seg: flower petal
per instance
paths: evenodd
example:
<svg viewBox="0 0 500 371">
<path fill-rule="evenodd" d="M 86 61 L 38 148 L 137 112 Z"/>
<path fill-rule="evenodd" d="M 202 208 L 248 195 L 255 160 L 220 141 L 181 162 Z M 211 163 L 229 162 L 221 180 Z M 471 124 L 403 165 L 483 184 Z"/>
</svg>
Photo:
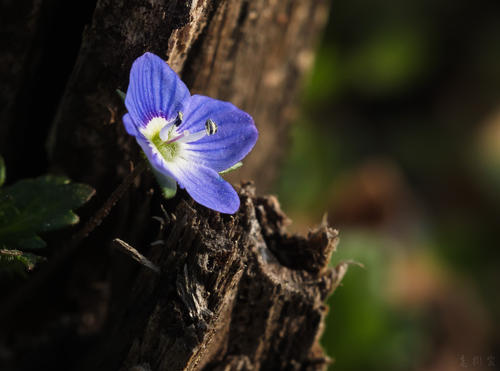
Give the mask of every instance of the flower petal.
<svg viewBox="0 0 500 371">
<path fill-rule="evenodd" d="M 172 173 L 182 187 L 184 187 L 189 194 L 195 201 L 208 208 L 218 211 L 222 213 L 233 214 L 238 210 L 240 203 L 239 196 L 230 184 L 227 182 L 214 170 L 199 164 L 188 161 L 184 159 L 180 159 L 174 162 L 168 164 L 170 172 Z"/>
<path fill-rule="evenodd" d="M 133 136 L 137 136 L 138 134 L 137 128 L 136 127 L 129 113 L 128 113 L 124 115 L 122 119 L 127 133 Z"/>
<path fill-rule="evenodd" d="M 239 197 L 236 192 L 229 183 L 224 180 L 217 172 L 200 164 L 192 162 L 180 157 L 174 162 L 166 163 L 159 154 L 154 151 L 148 141 L 140 136 L 135 138 L 156 172 L 168 177 L 174 178 L 179 184 L 181 188 L 185 188 L 186 190 L 195 201 L 211 209 L 218 211 L 222 213 L 233 214 L 238 210 L 240 202 Z"/>
<path fill-rule="evenodd" d="M 205 122 L 210 118 L 217 124 L 217 132 L 213 135 L 207 136 L 197 141 L 186 144 L 185 148 L 191 159 L 198 162 L 219 172 L 225 170 L 244 158 L 254 146 L 258 136 L 258 132 L 251 116 L 236 107 L 231 103 L 222 101 L 199 95 L 193 95 L 189 100 L 184 112 L 184 121 L 178 130 L 189 130 L 191 133 L 205 130 Z"/>
<path fill-rule="evenodd" d="M 159 153 L 153 150 L 151 145 L 149 141 L 142 136 L 137 136 L 136 139 L 138 143 L 141 147 L 144 153 L 154 169 L 154 170 L 167 176 L 172 178 L 176 177 L 165 167 L 165 162 Z"/>
<path fill-rule="evenodd" d="M 125 104 L 127 108 L 132 120 L 138 128 L 144 126 L 154 117 L 162 117 L 168 120 L 176 117 L 178 111 L 182 111 L 184 105 L 190 96 L 189 90 L 172 69 L 159 57 L 151 53 L 146 53 L 135 60 L 131 69 L 130 76 L 130 80 L 125 100 Z"/>
</svg>

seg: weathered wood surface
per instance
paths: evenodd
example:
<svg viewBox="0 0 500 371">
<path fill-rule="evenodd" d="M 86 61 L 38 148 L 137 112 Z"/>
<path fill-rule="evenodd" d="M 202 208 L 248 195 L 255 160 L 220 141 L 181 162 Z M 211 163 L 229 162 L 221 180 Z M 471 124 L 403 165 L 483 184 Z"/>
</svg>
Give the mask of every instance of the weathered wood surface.
<svg viewBox="0 0 500 371">
<path fill-rule="evenodd" d="M 121 304 L 109 321 L 109 331 L 91 350 L 81 370 L 128 370 L 138 367 L 155 370 L 322 370 L 328 361 L 317 342 L 322 330 L 322 322 L 326 312 L 324 301 L 341 277 L 328 267 L 329 258 L 337 243 L 337 232 L 323 224 L 311 232 L 307 238 L 287 235 L 285 231 L 287 220 L 274 197 L 255 197 L 253 186 L 245 185 L 240 192 L 242 203 L 241 209 L 235 216 L 222 216 L 190 201 L 181 201 L 174 212 L 164 214 L 164 223 L 159 228 L 158 241 L 150 252 L 150 260 L 161 269 L 160 275 L 145 267 L 134 277 L 126 303 Z"/>
<path fill-rule="evenodd" d="M 54 313 L 53 303 L 41 302 L 40 293 L 33 301 L 27 300 L 23 305 L 34 306 L 29 314 L 39 316 L 38 311 L 50 310 L 43 323 L 36 323 L 22 315 L 27 310 L 20 307 L 23 320 L 35 329 L 5 322 L 8 318 L 2 317 L 2 328 L 8 328 L 8 338 L 0 336 L 0 364 L 2 370 L 38 370 L 46 366 L 54 370 L 324 370 L 329 362 L 318 343 L 327 309 L 324 300 L 337 286 L 345 273 L 346 263 L 341 264 L 335 269 L 329 267 L 330 257 L 338 242 L 338 233 L 324 222 L 305 237 L 290 235 L 285 231 L 289 221 L 274 196 L 256 197 L 254 187 L 247 183 L 239 190 L 242 206 L 234 216 L 218 214 L 195 203 L 185 194 L 177 199 L 177 207 L 171 212 L 164 209 L 160 217 L 155 217 L 155 227 L 150 236 L 148 246 L 135 246 L 147 254 L 148 264 L 155 267 L 141 266 L 134 260 L 125 258 L 120 268 L 114 270 L 111 280 L 95 281 L 94 293 L 71 284 L 73 295 L 87 295 L 91 298 L 80 298 L 80 311 Z M 54 282 L 48 282 L 49 288 L 42 291 L 53 291 Z M 120 260 L 121 254 L 114 254 L 114 261 Z"/>
<path fill-rule="evenodd" d="M 165 205 L 167 219 L 160 231 L 150 216 L 162 214 L 152 175 L 145 173 L 117 206 L 102 226 L 48 274 L 33 276 L 37 289 L 20 298 L 18 311 L 0 320 L 6 330 L 0 337 L 0 368 L 8 370 L 149 370 L 211 370 L 324 369 L 326 358 L 318 344 L 325 308 L 322 302 L 343 275 L 327 268 L 329 256 L 336 243 L 336 233 L 324 224 L 306 238 L 286 235 L 286 219 L 274 197 L 255 198 L 251 185 L 241 189 L 242 209 L 234 216 L 221 216 L 193 203 L 183 191 Z M 164 57 L 178 71 L 192 92 L 231 101 L 252 115 L 260 132 L 257 146 L 231 180 L 254 179 L 260 191 L 269 189 L 286 147 L 288 127 L 301 77 L 311 62 L 314 45 L 326 17 L 326 5 L 324 0 L 203 0 L 181 1 L 151 0 L 100 0 L 77 6 L 61 0 L 30 1 L 21 6 L 4 0 L 1 7 L 11 7 L 9 29 L 16 30 L 12 44 L 0 52 L 2 84 L 0 90 L 1 108 L 0 151 L 5 156 L 13 178 L 44 172 L 46 167 L 96 187 L 98 196 L 82 213 L 88 217 L 129 171 L 129 162 L 139 159 L 139 147 L 125 132 L 120 119 L 125 110 L 114 89 L 126 90 L 129 70 L 133 60 L 147 50 Z M 110 241 L 119 236 L 150 258 L 161 270 L 160 276 L 125 257 L 111 252 Z M 25 166 L 18 160 L 20 142 L 36 156 Z M 65 29 L 71 29 L 70 47 L 58 41 Z M 23 62 L 20 71 L 9 64 L 17 58 Z M 61 20 L 63 8 L 75 22 Z M 76 31 L 89 21 L 81 37 Z M 155 240 L 163 241 L 161 245 L 149 246 Z M 75 55 L 63 58 L 67 49 Z M 44 155 L 46 141 L 50 156 Z M 43 76 L 33 83 L 32 76 Z"/>
</svg>

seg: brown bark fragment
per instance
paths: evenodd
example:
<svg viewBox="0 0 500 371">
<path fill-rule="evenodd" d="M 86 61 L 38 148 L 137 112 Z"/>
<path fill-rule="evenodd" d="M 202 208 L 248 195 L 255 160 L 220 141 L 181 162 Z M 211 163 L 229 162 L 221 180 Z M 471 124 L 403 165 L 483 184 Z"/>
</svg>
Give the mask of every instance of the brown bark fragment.
<svg viewBox="0 0 500 371">
<path fill-rule="evenodd" d="M 111 320 L 112 328 L 81 369 L 106 370 L 115 369 L 126 370 L 146 364 L 153 370 L 289 370 L 322 370 L 328 361 L 317 345 L 326 311 L 324 301 L 336 281 L 334 270 L 327 268 L 328 260 L 314 260 L 318 254 L 329 256 L 338 242 L 337 232 L 325 225 L 313 230 L 307 238 L 283 234 L 285 218 L 276 201 L 269 197 L 255 198 L 252 185 L 245 185 L 241 190 L 242 208 L 235 216 L 224 216 L 206 209 L 190 201 L 180 203 L 161 231 L 163 245 L 154 247 L 149 258 L 163 272 L 159 275 L 144 267 L 132 283 L 128 302 Z M 295 256 L 288 253 L 299 247 L 303 250 L 302 259 L 309 262 L 303 268 L 283 266 L 278 259 L 276 253 L 283 259 L 292 262 Z"/>
</svg>

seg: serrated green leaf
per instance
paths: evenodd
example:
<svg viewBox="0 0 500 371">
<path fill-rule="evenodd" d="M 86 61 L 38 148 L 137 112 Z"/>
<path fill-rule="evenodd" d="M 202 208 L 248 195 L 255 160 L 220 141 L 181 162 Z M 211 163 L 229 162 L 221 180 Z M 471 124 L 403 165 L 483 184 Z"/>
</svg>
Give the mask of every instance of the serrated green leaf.
<svg viewBox="0 0 500 371">
<path fill-rule="evenodd" d="M 235 170 L 241 167 L 243 164 L 242 162 L 238 162 L 229 168 L 225 170 L 219 172 L 220 175 L 225 174 Z"/>
<path fill-rule="evenodd" d="M 77 223 L 79 218 L 72 210 L 84 204 L 95 193 L 92 188 L 84 184 L 72 183 L 65 177 L 43 176 L 38 178 L 22 180 L 10 186 L 0 189 L 0 245 L 12 249 L 33 249 L 44 247 L 46 243 L 37 236 L 38 233 L 59 229 Z"/>
<path fill-rule="evenodd" d="M 0 273 L 2 274 L 21 275 L 25 276 L 27 271 L 30 272 L 39 261 L 45 260 L 45 258 L 39 256 L 34 254 L 25 252 L 19 250 L 15 250 L 0 249 Z"/>
<path fill-rule="evenodd" d="M 0 156 L 0 187 L 4 184 L 6 176 L 6 171 L 5 164 L 4 160 L 2 156 Z"/>
</svg>

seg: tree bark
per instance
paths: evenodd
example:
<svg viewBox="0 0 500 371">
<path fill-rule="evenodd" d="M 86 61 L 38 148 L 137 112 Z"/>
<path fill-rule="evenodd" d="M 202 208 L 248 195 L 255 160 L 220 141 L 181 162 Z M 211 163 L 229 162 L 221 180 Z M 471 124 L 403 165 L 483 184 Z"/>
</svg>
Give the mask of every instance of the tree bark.
<svg viewBox="0 0 500 371">
<path fill-rule="evenodd" d="M 148 268 L 143 268 L 130 285 L 130 295 L 111 318 L 109 330 L 99 343 L 89 351 L 89 355 L 80 370 L 144 369 L 161 370 L 322 370 L 327 363 L 327 359 L 317 344 L 326 310 L 324 300 L 341 278 L 342 273 L 327 268 L 330 255 L 337 244 L 337 233 L 325 224 L 311 232 L 307 238 L 286 235 L 285 226 L 288 221 L 274 197 L 255 197 L 253 186 L 246 184 L 240 192 L 243 207 L 235 216 L 225 216 L 209 210 L 190 201 L 182 201 L 172 214 L 165 214 L 156 246 L 150 252 L 151 261 L 161 269 L 160 275 Z"/>
<path fill-rule="evenodd" d="M 241 186 L 241 210 L 234 216 L 221 215 L 193 203 L 184 191 L 166 204 L 155 191 L 153 176 L 145 173 L 97 231 L 71 251 L 66 245 L 54 250 L 55 257 L 16 294 L 11 308 L 2 312 L 4 335 L 0 340 L 0 365 L 2 369 L 30 370 L 43 368 L 73 370 L 193 370 L 324 369 L 327 359 L 318 344 L 325 312 L 324 300 L 341 279 L 346 266 L 331 271 L 327 266 L 338 235 L 324 223 L 305 238 L 286 234 L 287 219 L 274 197 L 256 197 L 253 185 Z M 301 77 L 312 61 L 313 47 L 326 18 L 326 5 L 324 0 L 233 0 L 203 0 L 181 1 L 151 0 L 97 0 L 91 18 L 89 8 L 82 8 L 72 32 L 89 17 L 76 57 L 56 62 L 58 55 L 64 55 L 64 44 L 53 54 L 47 56 L 47 48 L 53 52 L 56 27 L 44 27 L 61 14 L 56 8 L 67 2 L 56 0 L 26 2 L 21 11 L 11 4 L 13 27 L 31 13 L 31 21 L 23 36 L 26 41 L 17 49 L 5 48 L 2 61 L 20 57 L 30 77 L 46 72 L 44 66 L 53 74 L 65 66 L 68 75 L 53 77 L 62 85 L 43 97 L 46 78 L 34 83 L 17 70 L 0 90 L 0 98 L 8 102 L 2 109 L 1 144 L 8 166 L 17 165 L 16 154 L 38 111 L 28 112 L 19 102 L 26 97 L 39 108 L 49 101 L 55 108 L 39 115 L 38 138 L 27 138 L 26 146 L 42 154 L 44 136 L 50 154 L 46 161 L 52 171 L 65 173 L 75 180 L 92 184 L 97 190 L 97 198 L 83 210 L 84 217 L 90 215 L 128 172 L 131 162 L 136 162 L 140 153 L 136 142 L 125 133 L 121 120 L 125 108 L 114 90 L 127 88 L 129 70 L 133 60 L 148 50 L 167 60 L 193 92 L 232 102 L 252 115 L 261 134 L 255 149 L 245 160 L 244 168 L 229 178 L 234 182 L 253 178 L 259 190 L 267 190 L 276 176 L 287 142 L 287 131 Z M 109 241 L 118 236 L 140 250 L 161 272 L 156 273 L 119 254 L 111 254 Z M 25 176 L 27 169 L 43 172 L 44 160 L 13 172 L 13 178 Z M 162 214 L 161 229 L 155 223 L 150 216 Z M 0 75 L 8 77 L 12 67 L 1 66 Z M 49 38 L 35 38 L 37 32 Z M 27 318 L 19 328 L 20 318 Z"/>
</svg>

